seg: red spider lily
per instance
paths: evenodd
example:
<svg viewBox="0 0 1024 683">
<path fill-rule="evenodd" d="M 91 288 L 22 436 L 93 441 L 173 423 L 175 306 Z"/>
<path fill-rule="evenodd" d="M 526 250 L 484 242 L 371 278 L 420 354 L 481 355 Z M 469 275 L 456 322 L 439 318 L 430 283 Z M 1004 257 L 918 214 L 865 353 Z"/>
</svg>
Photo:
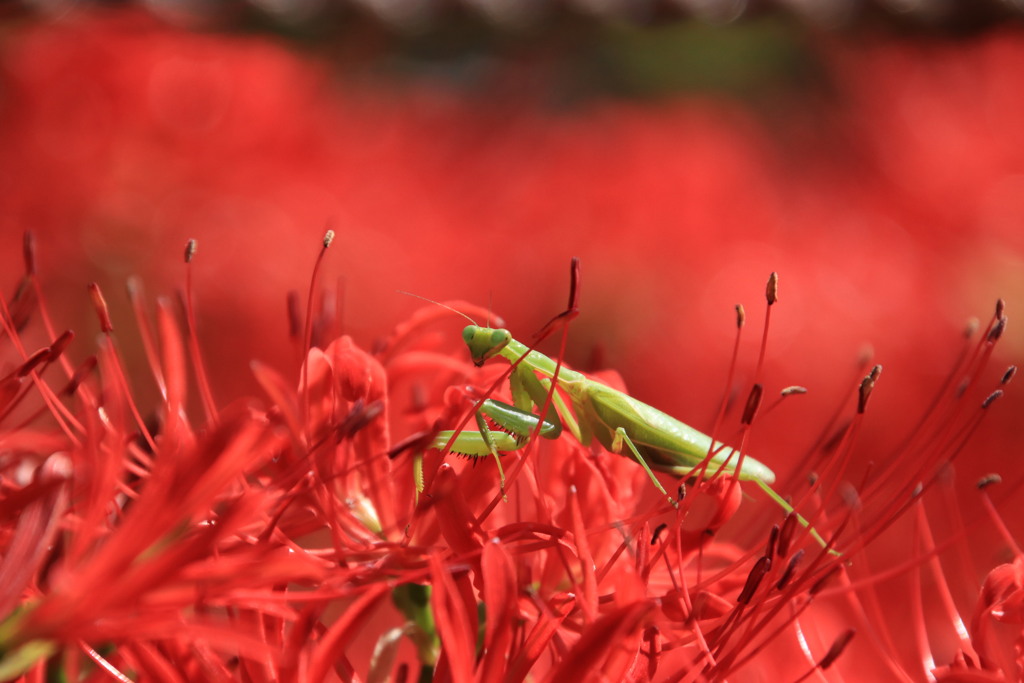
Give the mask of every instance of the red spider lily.
<svg viewBox="0 0 1024 683">
<path fill-rule="evenodd" d="M 628 459 L 583 446 L 569 436 L 534 442 L 506 457 L 506 503 L 492 461 L 457 460 L 433 450 L 425 459 L 424 493 L 417 497 L 411 464 L 439 427 L 453 426 L 468 406 L 464 394 L 483 395 L 505 371 L 497 362 L 475 368 L 447 330 L 450 310 L 432 305 L 398 327 L 377 353 L 368 353 L 343 336 L 308 350 L 297 378 L 254 364 L 264 398 L 243 397 L 222 407 L 203 399 L 204 420 L 196 419 L 187 396 L 187 366 L 206 376 L 195 335 L 189 292 L 183 298 L 184 316 L 161 301 L 153 330 L 143 311 L 137 320 L 159 396 L 151 413 L 139 406 L 120 357 L 119 322 L 110 316 L 99 288 L 91 289 L 102 332 L 94 364 L 77 373 L 64 356 L 70 336 L 54 334 L 30 243 L 24 284 L 36 293 L 22 326 L 14 326 L 9 303 L 1 316 L 16 390 L 9 390 L 0 437 L 3 446 L 0 585 L 0 670 L 6 678 L 38 680 L 59 671 L 72 680 L 376 680 L 417 670 L 438 680 L 741 680 L 817 678 L 926 680 L 1016 680 L 1021 676 L 1021 553 L 987 497 L 989 478 L 980 498 L 1010 555 L 985 567 L 986 581 L 966 595 L 947 564 L 971 562 L 966 540 L 980 525 L 959 515 L 949 467 L 1000 394 L 975 402 L 975 385 L 949 383 L 893 461 L 848 484 L 845 470 L 880 372 L 866 373 L 848 426 L 808 458 L 809 483 L 780 483 L 798 511 L 829 543 L 822 549 L 805 527 L 755 490 L 745 502 L 735 482 L 709 472 L 691 477 L 676 508 L 657 494 L 643 471 Z M 1001 302 L 990 324 L 950 377 L 984 378 L 988 359 L 1007 322 Z M 740 441 L 771 412 L 750 407 L 740 422 Z M 330 325 L 307 316 L 303 347 L 318 324 L 329 339 Z M 56 340 L 30 354 L 30 337 Z M 477 316 L 486 311 L 455 302 L 449 306 Z M 937 502 L 949 515 L 926 509 Z"/>
<path fill-rule="evenodd" d="M 3 467 L 0 599 L 5 667 L 40 678 L 47 669 L 96 678 L 105 656 L 116 670 L 168 679 L 372 677 L 433 668 L 435 678 L 773 679 L 799 676 L 919 680 L 1015 680 L 1020 677 L 1020 553 L 987 503 L 1012 504 L 1020 488 L 1015 411 L 987 398 L 997 384 L 988 354 L 1004 326 L 1002 313 L 958 348 L 941 323 L 994 289 L 1020 291 L 1020 191 L 1021 40 L 1008 31 L 952 46 L 880 42 L 852 52 L 825 45 L 841 110 L 790 104 L 795 125 L 771 127 L 722 102 L 604 103 L 554 115 L 514 93 L 493 106 L 418 87 L 384 93 L 327 80 L 325 67 L 260 41 L 176 32 L 128 14 L 13 32 L 4 46 L 2 241 L 39 224 L 62 267 L 45 269 L 46 306 L 76 312 L 83 260 L 143 266 L 151 283 L 175 266 L 150 244 L 199 229 L 220 252 L 197 270 L 199 319 L 163 303 L 152 332 L 139 288 L 131 295 L 142 342 L 133 342 L 120 296 L 100 327 L 111 334 L 77 371 L 65 363 L 68 335 L 46 323 L 33 271 L 7 302 L 9 366 L 0 370 Z M 330 303 L 291 320 L 302 370 L 290 369 L 277 303 L 305 245 L 281 237 L 334 211 L 349 225 L 350 323 L 392 319 L 393 283 L 435 296 L 460 281 L 478 296 L 493 288 L 503 312 L 544 317 L 560 248 L 550 240 L 551 226 L 583 227 L 571 241 L 594 274 L 570 350 L 597 339 L 644 400 L 682 415 L 715 408 L 709 387 L 768 387 L 817 377 L 803 413 L 768 397 L 747 430 L 731 412 L 714 429 L 777 467 L 780 489 L 843 555 L 829 556 L 760 492 L 718 478 L 689 485 L 678 511 L 668 509 L 633 462 L 559 439 L 504 458 L 510 501 L 502 503 L 494 465 L 425 452 L 426 492 L 418 497 L 410 464 L 438 429 L 454 427 L 505 368 L 472 368 L 444 309 L 417 312 L 371 353 L 343 336 Z M 769 264 L 791 277 L 760 378 L 743 361 L 724 383 L 728 358 L 703 332 L 729 343 L 728 307 Z M 877 344 L 886 371 L 863 416 L 854 404 L 869 364 L 836 374 L 851 325 Z M 1002 471 L 1008 483 L 965 496 L 952 485 L 953 459 L 962 472 Z M 198 399 L 185 396 L 185 357 L 193 359 Z M 846 402 L 832 409 L 820 384 L 838 386 Z M 198 341 L 217 365 L 203 372 Z M 364 293 L 372 282 L 387 282 L 387 294 Z M 244 368 L 251 390 L 230 379 Z M 253 394 L 246 404 L 216 400 Z M 641 275 L 670 273 L 659 285 Z M 454 305 L 480 319 L 488 311 Z"/>
</svg>

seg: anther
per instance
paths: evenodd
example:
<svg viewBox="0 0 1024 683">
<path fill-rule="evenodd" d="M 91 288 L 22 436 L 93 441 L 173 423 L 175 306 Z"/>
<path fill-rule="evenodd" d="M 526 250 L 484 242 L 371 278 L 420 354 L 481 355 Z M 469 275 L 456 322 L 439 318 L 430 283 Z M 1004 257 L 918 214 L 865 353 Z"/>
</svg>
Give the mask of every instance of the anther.
<svg viewBox="0 0 1024 683">
<path fill-rule="evenodd" d="M 73 395 L 80 385 L 93 370 L 97 364 L 97 360 L 95 356 L 89 356 L 75 371 L 68 383 L 61 393 L 68 396 Z"/>
<path fill-rule="evenodd" d="M 991 404 L 1002 396 L 1004 392 L 1000 389 L 997 389 L 985 398 L 981 405 L 982 409 L 986 409 L 990 407 Z"/>
<path fill-rule="evenodd" d="M 44 347 L 36 351 L 27 358 L 18 369 L 16 373 L 18 377 L 24 377 L 28 375 L 37 367 L 42 363 L 48 360 L 50 355 L 50 351 L 49 347 Z"/>
<path fill-rule="evenodd" d="M 988 342 L 995 342 L 1000 338 L 1005 329 L 1007 322 L 1007 317 L 1005 316 L 1000 317 L 990 331 L 987 338 Z"/>
<path fill-rule="evenodd" d="M 748 576 L 743 589 L 737 599 L 737 603 L 745 605 L 749 603 L 764 577 L 771 567 L 771 561 L 768 557 L 761 556 L 752 568 Z"/>
<path fill-rule="evenodd" d="M 778 301 L 778 272 L 772 272 L 769 278 L 766 288 L 766 296 L 769 307 Z"/>
<path fill-rule="evenodd" d="M 788 553 L 798 516 L 791 512 L 786 514 L 782 526 L 777 543 L 777 551 L 779 557 L 785 557 Z"/>
<path fill-rule="evenodd" d="M 790 559 L 783 573 L 775 587 L 779 590 L 782 590 L 789 582 L 795 574 L 797 566 L 802 560 L 805 554 L 804 549 L 798 549 Z"/>
<path fill-rule="evenodd" d="M 54 340 L 48 348 L 49 352 L 49 356 L 46 362 L 52 362 L 59 358 L 70 344 L 74 337 L 73 331 L 69 329 L 65 331 Z"/>
<path fill-rule="evenodd" d="M 774 524 L 770 531 L 769 536 L 764 555 L 766 557 L 771 558 L 774 554 L 777 542 L 780 532 L 780 528 L 778 524 Z"/>
<path fill-rule="evenodd" d="M 745 407 L 743 415 L 741 419 L 741 424 L 748 425 L 752 424 L 760 405 L 763 392 L 763 386 L 759 383 L 753 385 Z"/>
<path fill-rule="evenodd" d="M 826 655 L 821 659 L 818 666 L 822 670 L 828 669 L 842 653 L 848 644 L 852 639 L 856 633 L 855 629 L 848 629 L 841 634 L 833 643 Z"/>
<path fill-rule="evenodd" d="M 101 330 L 104 334 L 108 334 L 113 331 L 113 328 L 107 305 L 100 289 L 97 283 L 94 282 L 89 284 L 89 291 L 101 325 Z"/>
<path fill-rule="evenodd" d="M 983 490 L 990 486 L 1002 483 L 1002 478 L 999 474 L 991 473 L 984 476 L 978 481 L 976 485 L 979 490 Z"/>
<path fill-rule="evenodd" d="M 857 410 L 858 414 L 864 413 L 868 400 L 882 369 L 882 365 L 875 365 L 866 377 L 862 381 L 859 388 L 858 408 Z"/>
<path fill-rule="evenodd" d="M 826 585 L 839 570 L 840 566 L 835 564 L 830 571 L 829 571 L 816 582 L 809 591 L 810 595 L 814 596 L 826 587 Z"/>
</svg>

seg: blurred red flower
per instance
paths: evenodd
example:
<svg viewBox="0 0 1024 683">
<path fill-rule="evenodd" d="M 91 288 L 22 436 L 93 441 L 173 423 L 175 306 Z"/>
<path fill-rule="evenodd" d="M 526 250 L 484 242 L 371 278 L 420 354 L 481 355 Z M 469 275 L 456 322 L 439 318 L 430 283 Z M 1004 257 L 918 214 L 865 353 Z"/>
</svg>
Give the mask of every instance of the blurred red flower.
<svg viewBox="0 0 1024 683">
<path fill-rule="evenodd" d="M 439 428 L 455 423 L 465 408 L 453 386 L 471 386 L 473 395 L 504 379 L 501 363 L 474 367 L 452 342 L 450 310 L 429 306 L 398 327 L 375 354 L 332 332 L 333 316 L 321 314 L 292 336 L 318 334 L 332 340 L 308 351 L 296 384 L 263 363 L 252 367 L 265 399 L 241 398 L 222 408 L 203 390 L 204 420 L 187 409 L 187 366 L 205 383 L 207 375 L 190 322 L 184 338 L 173 306 L 160 302 L 154 330 L 135 288 L 132 303 L 160 399 L 153 415 L 139 407 L 121 359 L 115 323 L 97 286 L 91 291 L 103 334 L 96 355 L 76 372 L 63 356 L 72 335 L 55 335 L 29 241 L 23 289 L 37 293 L 16 329 L 9 307 L 2 318 L 12 369 L 4 381 L 3 542 L 0 638 L 0 677 L 35 680 L 57 669 L 74 679 L 101 675 L 166 679 L 323 680 L 407 676 L 411 666 L 438 680 L 605 678 L 620 680 L 755 680 L 766 675 L 798 678 L 838 671 L 845 678 L 941 676 L 945 680 L 1015 680 L 1020 674 L 1019 551 L 1009 534 L 1002 537 L 1016 559 L 990 571 L 966 631 L 939 556 L 949 552 L 969 563 L 967 525 L 955 508 L 938 543 L 924 501 L 955 500 L 948 468 L 999 393 L 972 407 L 973 386 L 949 384 L 893 462 L 853 486 L 846 470 L 879 370 L 866 374 L 855 414 L 836 442 L 822 444 L 801 467 L 816 473 L 807 484 L 779 483 L 835 553 L 816 544 L 806 528 L 762 496 L 755 496 L 755 522 L 731 523 L 740 506 L 740 486 L 709 471 L 688 481 L 677 508 L 657 494 L 641 468 L 563 435 L 506 457 L 505 503 L 493 463 L 443 462 L 438 451 L 428 452 L 421 481 L 409 467 Z M 1007 319 L 998 313 L 951 376 L 981 376 Z M 912 530 L 902 547 L 875 548 L 893 525 Z M 879 584 L 895 579 L 910 582 L 909 601 Z M 29 336 L 55 340 L 28 354 Z M 747 409 L 741 441 L 758 423 Z M 186 287 L 184 318 L 191 321 L 191 287 Z M 895 634 L 913 628 L 912 646 Z M 454 303 L 472 316 L 487 310 Z M 902 599 L 901 611 L 882 607 Z"/>
<path fill-rule="evenodd" d="M 996 296 L 1022 301 L 1019 122 L 1024 100 L 1017 83 L 1024 43 L 1010 30 L 954 45 L 872 40 L 853 51 L 834 38 L 818 46 L 832 91 L 789 98 L 756 114 L 734 102 L 677 98 L 648 104 L 605 100 L 554 110 L 511 70 L 483 98 L 422 83 L 382 86 L 258 38 L 184 33 L 120 11 L 11 30 L 0 51 L 5 106 L 0 111 L 0 254 L 16 255 L 23 228 L 36 230 L 49 255 L 44 285 L 55 319 L 94 332 L 83 283 L 96 279 L 109 292 L 137 268 L 157 291 L 170 291 L 180 277 L 167 251 L 198 235 L 205 255 L 194 266 L 198 343 L 211 367 L 211 393 L 189 403 L 172 393 L 170 380 L 136 381 L 183 370 L 136 338 L 99 346 L 103 398 L 60 429 L 26 430 L 4 417 L 12 471 L 5 548 L 17 548 L 5 605 L 40 603 L 28 622 L 9 621 L 5 647 L 33 644 L 26 656 L 50 655 L 58 645 L 91 656 L 121 637 L 120 667 L 153 672 L 326 671 L 341 651 L 368 667 L 352 637 L 394 648 L 401 638 L 377 638 L 405 621 L 382 605 L 396 582 L 426 583 L 452 678 L 513 667 L 595 666 L 636 677 L 656 660 L 658 678 L 687 668 L 697 652 L 713 653 L 717 668 L 692 675 L 757 678 L 757 666 L 800 675 L 857 628 L 838 666 L 847 678 L 874 672 L 916 679 L 939 666 L 949 678 L 1014 673 L 1016 557 L 1007 539 L 1023 528 L 1015 516 L 1005 537 L 996 533 L 970 483 L 995 470 L 1008 480 L 992 490 L 997 507 L 1019 492 L 1020 398 L 1011 393 L 983 414 L 978 408 L 1002 370 L 978 374 L 982 357 L 940 341 Z M 686 554 L 686 522 L 640 558 L 645 519 L 652 487 L 625 458 L 600 459 L 569 442 L 542 443 L 516 487 L 530 486 L 530 513 L 499 503 L 484 521 L 475 518 L 495 496 L 492 467 L 438 469 L 427 511 L 412 517 L 412 475 L 379 454 L 466 406 L 447 404 L 443 390 L 453 382 L 485 386 L 498 370 L 468 368 L 455 326 L 399 329 L 403 353 L 337 340 L 339 329 L 361 340 L 379 337 L 415 303 L 394 293 L 395 287 L 436 298 L 486 298 L 524 338 L 558 308 L 569 254 L 582 255 L 587 274 L 567 360 L 585 370 L 613 366 L 636 396 L 709 431 L 729 363 L 730 307 L 759 289 L 767 271 L 784 273 L 784 308 L 773 318 L 763 379 L 769 396 L 788 384 L 807 384 L 812 394 L 763 413 L 750 437 L 750 450 L 780 473 L 783 493 L 798 493 L 810 471 L 834 478 L 823 529 L 842 523 L 839 482 L 849 479 L 862 492 L 865 520 L 902 516 L 888 530 L 847 527 L 844 543 L 872 539 L 868 554 L 831 583 L 813 583 L 834 561 L 801 561 L 804 579 L 775 589 L 792 550 L 759 569 L 753 548 L 768 538 L 759 518 L 780 519 L 779 509 L 745 504 L 698 559 Z M 327 217 L 337 229 L 338 317 L 326 302 L 304 372 L 297 337 L 288 342 L 284 294 L 304 278 L 307 239 Z M 871 361 L 851 358 L 866 339 L 887 369 L 862 425 L 850 403 Z M 487 656 L 475 662 L 476 602 L 507 616 L 506 631 L 483 619 Z M 965 522 L 935 518 L 955 500 L 951 472 L 935 468 L 956 452 Z M 157 405 L 164 425 L 145 440 L 146 407 L 135 419 L 119 363 L 143 406 Z M 1021 355 L 1021 338 L 1010 329 L 993 353 L 996 369 Z M 728 398 L 742 404 L 756 364 L 740 361 Z M 951 600 L 909 599 L 941 576 L 950 583 Z M 342 453 L 314 452 L 311 436 L 333 428 Z M 224 578 L 265 562 L 269 570 L 250 587 Z M 301 604 L 280 593 L 291 582 L 313 588 Z M 233 404 L 228 398 L 268 394 L 270 408 Z M 295 387 L 304 377 L 321 394 L 306 407 Z M 173 314 L 164 307 L 161 343 L 174 346 Z M 33 373 L 15 371 L 5 391 L 16 397 Z M 32 343 L 48 350 L 60 331 L 35 329 Z M 131 316 L 123 296 L 110 296 L 115 321 Z M 24 293 L 11 299 L 13 317 L 36 306 Z M 939 525 L 934 564 L 923 520 Z M 183 453 L 173 466 L 152 458 L 163 447 Z M 975 383 L 959 402 L 954 391 L 969 368 Z M 892 466 L 888 486 L 860 487 Z M 928 488 L 922 502 L 907 502 L 917 480 Z M 747 334 L 740 358 L 753 358 L 757 341 Z M 737 601 L 747 581 L 758 584 L 741 610 Z M 361 628 L 358 620 L 382 614 L 381 628 Z M 386 406 L 387 418 L 369 419 L 370 405 Z M 813 608 L 793 616 L 817 585 Z M 763 643 L 788 614 L 783 634 Z M 824 471 L 842 455 L 846 470 Z M 117 590 L 99 588 L 125 575 Z"/>
</svg>

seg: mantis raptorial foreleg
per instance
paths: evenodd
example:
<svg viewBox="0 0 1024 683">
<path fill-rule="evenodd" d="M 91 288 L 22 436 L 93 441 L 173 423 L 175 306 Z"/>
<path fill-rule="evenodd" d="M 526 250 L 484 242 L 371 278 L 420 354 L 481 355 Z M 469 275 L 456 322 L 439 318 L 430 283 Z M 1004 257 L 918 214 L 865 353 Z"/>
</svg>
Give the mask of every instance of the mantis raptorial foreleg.
<svg viewBox="0 0 1024 683">
<path fill-rule="evenodd" d="M 499 472 L 501 487 L 504 491 L 504 474 L 500 459 L 501 453 L 517 450 L 523 446 L 531 433 L 540 425 L 540 435 L 546 438 L 556 438 L 561 434 L 562 426 L 555 414 L 554 419 L 542 420 L 533 413 L 494 399 L 486 399 L 474 416 L 478 428 L 478 432 L 464 431 L 455 436 L 455 431 L 442 431 L 437 434 L 431 447 L 442 449 L 452 440 L 450 451 L 468 457 L 478 457 L 490 455 L 495 459 Z M 487 420 L 489 419 L 498 429 L 492 429 Z"/>
</svg>

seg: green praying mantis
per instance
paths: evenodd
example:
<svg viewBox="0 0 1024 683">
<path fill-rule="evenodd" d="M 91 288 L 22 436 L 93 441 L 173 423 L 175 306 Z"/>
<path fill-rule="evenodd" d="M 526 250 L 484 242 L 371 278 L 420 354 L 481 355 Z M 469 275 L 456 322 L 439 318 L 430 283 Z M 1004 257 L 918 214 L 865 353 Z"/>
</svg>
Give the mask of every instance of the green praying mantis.
<svg viewBox="0 0 1024 683">
<path fill-rule="evenodd" d="M 795 514 L 792 506 L 771 487 L 776 475 L 768 466 L 722 443 L 659 410 L 609 386 L 570 369 L 513 338 L 507 329 L 478 326 L 475 322 L 464 328 L 462 336 L 477 367 L 498 355 L 513 365 L 509 376 L 512 404 L 489 398 L 482 401 L 474 414 L 478 431 L 440 431 L 428 448 L 450 451 L 471 458 L 492 456 L 497 464 L 504 491 L 504 476 L 499 455 L 524 447 L 534 432 L 547 439 L 558 439 L 565 429 L 582 445 L 588 446 L 595 440 L 608 451 L 629 457 L 643 468 L 655 486 L 673 505 L 678 505 L 657 479 L 655 471 L 679 477 L 691 476 L 701 469 L 711 476 L 719 473 L 756 484 L 785 511 Z M 545 331 L 559 318 L 574 317 L 577 309 L 575 303 L 579 264 L 574 258 L 569 310 L 552 319 Z M 797 519 L 823 547 L 828 546 L 815 529 L 797 514 Z M 571 410 L 560 392 L 553 389 L 553 383 L 568 399 Z"/>
</svg>

